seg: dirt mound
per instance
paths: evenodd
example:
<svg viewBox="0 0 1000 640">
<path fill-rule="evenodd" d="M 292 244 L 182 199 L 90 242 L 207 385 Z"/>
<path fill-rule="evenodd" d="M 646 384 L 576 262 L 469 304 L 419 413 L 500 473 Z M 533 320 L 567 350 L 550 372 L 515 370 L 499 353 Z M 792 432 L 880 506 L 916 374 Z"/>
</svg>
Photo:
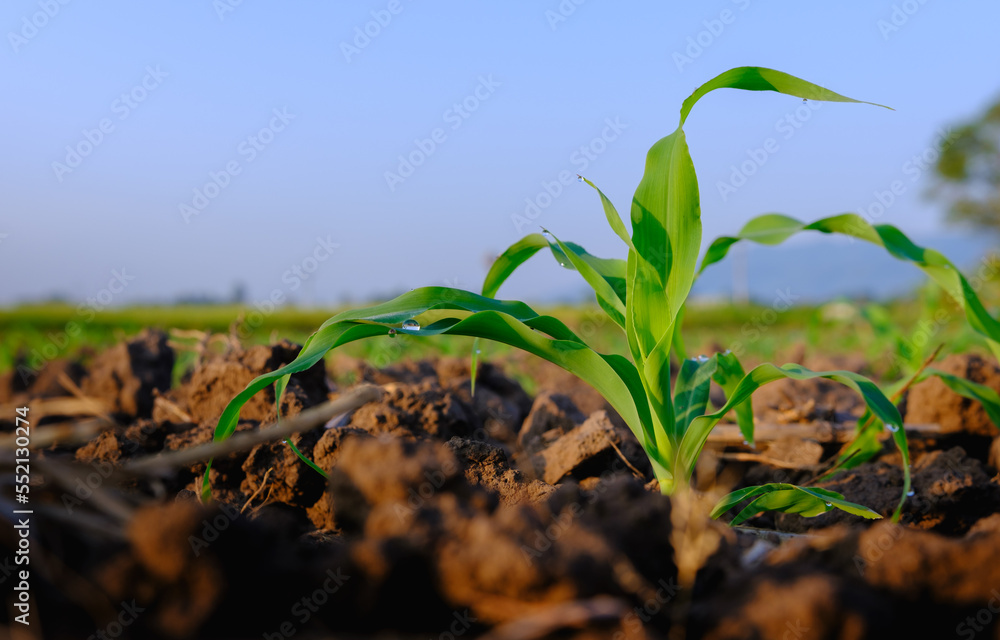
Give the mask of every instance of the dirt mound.
<svg viewBox="0 0 1000 640">
<path fill-rule="evenodd" d="M 993 559 L 1000 547 L 1000 482 L 987 447 L 970 455 L 947 438 L 929 439 L 914 448 L 913 489 L 899 526 L 866 521 L 835 511 L 811 520 L 789 515 L 759 517 L 752 523 L 810 535 L 775 545 L 729 529 L 691 588 L 680 589 L 672 544 L 674 505 L 651 488 L 649 463 L 630 432 L 592 389 L 546 367 L 535 399 L 498 367 L 481 364 L 473 396 L 468 361 L 448 359 L 399 364 L 385 369 L 358 368 L 356 378 L 383 385 L 383 398 L 290 439 L 330 480 L 308 467 L 285 443 L 273 442 L 215 459 L 210 477 L 214 506 L 197 504 L 204 463 L 189 464 L 164 477 L 129 476 L 121 467 L 137 457 L 185 449 L 211 441 L 221 409 L 254 377 L 291 361 L 300 348 L 290 343 L 236 350 L 201 363 L 175 389 L 168 389 L 172 355 L 162 333 L 149 332 L 96 358 L 90 371 L 55 362 L 47 379 L 73 375 L 115 406 L 120 425 L 80 445 L 54 445 L 39 454 L 50 465 L 65 465 L 68 475 L 41 475 L 30 491 L 35 511 L 32 590 L 45 634 L 51 637 L 217 638 L 342 636 L 425 637 L 575 637 L 667 638 L 682 622 L 689 638 L 812 637 L 943 637 L 963 630 L 997 632 L 989 606 L 1000 581 Z M 823 485 L 887 515 L 896 507 L 903 478 L 898 453 L 888 448 L 876 461 L 835 476 Z M 781 389 L 773 419 L 841 419 L 858 399 L 838 385 L 820 383 Z M 291 378 L 282 409 L 289 416 L 332 397 L 322 363 Z M 245 407 L 236 431 L 257 431 L 274 419 L 273 392 L 264 390 Z M 743 461 L 744 481 L 804 481 L 812 470 L 790 471 Z M 811 466 L 824 449 L 816 442 L 802 455 L 803 440 L 774 443 L 767 455 Z M 17 538 L 0 534 L 0 557 L 13 552 Z"/>
<path fill-rule="evenodd" d="M 980 631 L 989 631 L 984 637 L 998 637 L 997 610 L 1000 567 L 993 559 L 1000 550 L 1000 516 L 993 516 L 988 523 L 961 539 L 952 539 L 882 522 L 865 531 L 843 527 L 824 531 L 818 538 L 797 540 L 775 551 L 752 573 L 732 573 L 707 599 L 696 604 L 693 613 L 693 638 L 850 638 L 911 637 L 929 638 L 974 637 Z"/>
<path fill-rule="evenodd" d="M 168 344 L 168 334 L 157 330 L 145 330 L 133 339 L 115 346 L 99 355 L 90 366 L 80 386 L 87 396 L 103 400 L 113 412 L 125 418 L 147 418 L 152 415 L 154 395 L 157 391 L 167 391 L 170 387 L 175 354 Z"/>
<path fill-rule="evenodd" d="M 286 341 L 270 346 L 255 346 L 245 350 L 233 350 L 220 357 L 210 360 L 194 370 L 177 392 L 168 395 L 168 400 L 191 418 L 187 421 L 198 423 L 216 422 L 227 404 L 256 377 L 273 371 L 293 361 L 302 347 Z M 292 375 L 282 400 L 282 415 L 293 416 L 303 409 L 325 402 L 329 392 L 324 368 L 321 362 L 307 370 Z M 241 411 L 241 418 L 261 422 L 274 422 L 277 417 L 272 386 L 268 386 L 252 398 Z M 177 420 L 177 411 L 162 404 L 157 407 L 156 418 L 164 421 Z"/>
<path fill-rule="evenodd" d="M 906 401 L 906 421 L 914 423 L 938 423 L 946 434 L 962 432 L 993 438 L 1000 432 L 978 402 L 964 398 L 947 388 L 939 378 L 932 377 L 916 385 L 909 391 Z M 1000 394 L 1000 369 L 995 362 L 973 354 L 954 354 L 933 365 L 938 369 L 989 387 Z"/>
</svg>

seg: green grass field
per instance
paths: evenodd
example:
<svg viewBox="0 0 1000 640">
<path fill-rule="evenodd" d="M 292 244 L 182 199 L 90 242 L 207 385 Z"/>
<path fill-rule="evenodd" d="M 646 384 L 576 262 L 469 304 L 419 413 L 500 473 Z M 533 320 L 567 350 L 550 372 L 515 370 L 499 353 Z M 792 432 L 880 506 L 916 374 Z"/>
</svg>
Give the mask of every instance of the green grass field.
<svg viewBox="0 0 1000 640">
<path fill-rule="evenodd" d="M 123 307 L 94 312 L 69 305 L 52 303 L 20 306 L 0 312 L 0 372 L 14 368 L 19 361 L 30 364 L 66 357 L 88 360 L 95 353 L 150 326 L 170 331 L 175 344 L 194 346 L 199 338 L 186 332 L 207 332 L 233 336 L 245 345 L 264 344 L 285 338 L 300 343 L 337 310 L 284 308 L 267 315 L 235 305 L 190 305 Z M 879 333 L 858 311 L 860 304 L 841 302 L 817 306 L 796 306 L 782 311 L 762 305 L 694 304 L 687 310 L 684 320 L 687 347 L 692 354 L 730 349 L 747 362 L 781 360 L 797 345 L 805 344 L 812 351 L 827 354 L 861 354 L 870 360 L 877 374 L 889 373 L 878 362 L 889 362 L 885 355 L 899 350 L 899 342 Z M 913 296 L 886 305 L 902 339 L 929 353 L 939 344 L 945 344 L 945 352 L 979 350 L 979 340 L 964 325 L 961 315 L 940 301 Z M 438 355 L 468 356 L 472 348 L 472 339 L 446 336 L 432 340 L 402 335 L 394 339 L 370 340 L 345 346 L 337 352 L 366 360 L 378 367 L 403 359 L 416 359 Z M 623 334 L 594 306 L 540 308 L 545 313 L 556 316 L 601 352 L 627 352 Z M 502 345 L 485 345 L 486 358 L 503 359 L 512 350 Z M 179 348 L 178 377 L 195 355 Z M 934 319 L 934 309 L 945 309 L 947 317 L 943 323 Z"/>
</svg>

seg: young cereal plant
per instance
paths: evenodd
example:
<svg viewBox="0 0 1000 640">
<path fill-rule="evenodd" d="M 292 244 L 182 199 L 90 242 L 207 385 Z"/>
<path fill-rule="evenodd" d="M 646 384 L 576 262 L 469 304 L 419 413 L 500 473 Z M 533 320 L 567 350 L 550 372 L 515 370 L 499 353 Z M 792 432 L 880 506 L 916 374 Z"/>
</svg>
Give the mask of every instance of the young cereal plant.
<svg viewBox="0 0 1000 640">
<path fill-rule="evenodd" d="M 913 261 L 962 303 L 973 327 L 989 336 L 1000 336 L 1000 325 L 987 314 L 963 278 L 942 255 L 913 245 L 901 232 L 887 225 L 872 226 L 850 213 L 807 225 L 775 213 L 751 220 L 737 236 L 719 238 L 710 245 L 699 269 L 697 262 L 702 239 L 698 185 L 683 126 L 692 108 L 706 93 L 722 88 L 777 92 L 804 99 L 837 102 L 859 102 L 784 73 L 760 67 L 741 67 L 725 72 L 698 88 L 682 105 L 677 130 L 653 144 L 631 206 L 631 235 L 610 200 L 594 185 L 610 226 L 627 249 L 627 259 L 602 259 L 549 233 L 527 235 L 496 259 L 479 294 L 447 287 L 423 287 L 376 306 L 343 312 L 327 320 L 307 341 L 294 362 L 255 379 L 229 403 L 219 420 L 214 439 L 225 440 L 235 431 L 241 407 L 257 392 L 272 383 L 279 401 L 290 374 L 305 370 L 321 360 L 332 348 L 362 339 L 403 334 L 423 336 L 461 335 L 501 342 L 553 362 L 581 378 L 602 394 L 623 418 L 647 454 L 663 494 L 670 494 L 689 483 L 699 456 L 713 427 L 732 410 L 747 442 L 755 441 L 751 396 L 760 386 L 779 379 L 829 378 L 854 390 L 862 397 L 875 424 L 889 430 L 902 455 L 905 473 L 897 519 L 910 487 L 909 454 L 899 411 L 872 381 L 848 371 L 812 371 L 796 364 L 763 364 L 746 373 L 732 352 L 686 359 L 680 329 L 684 306 L 698 273 L 725 256 L 730 246 L 743 239 L 774 245 L 801 230 L 844 233 L 883 246 L 896 257 Z M 546 247 L 563 267 L 577 271 L 595 292 L 598 304 L 627 338 L 628 355 L 597 353 L 556 317 L 539 314 L 522 302 L 493 299 L 500 286 L 521 264 Z M 744 501 L 750 501 L 733 520 L 737 524 L 762 511 L 773 510 L 814 516 L 836 508 L 871 519 L 882 516 L 831 491 L 783 484 L 744 488 L 724 498 L 713 512 L 713 518 Z M 726 392 L 726 404 L 708 414 L 709 387 L 713 380 Z M 681 361 L 675 382 L 671 386 L 671 355 Z M 202 494 L 210 495 L 207 469 Z M 1000 341 L 989 344 L 1000 353 Z"/>
</svg>

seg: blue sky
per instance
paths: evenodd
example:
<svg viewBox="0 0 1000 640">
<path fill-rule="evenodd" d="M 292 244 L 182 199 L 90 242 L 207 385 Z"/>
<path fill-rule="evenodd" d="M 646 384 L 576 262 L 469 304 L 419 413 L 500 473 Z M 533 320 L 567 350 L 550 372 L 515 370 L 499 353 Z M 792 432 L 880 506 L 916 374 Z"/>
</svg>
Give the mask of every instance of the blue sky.
<svg viewBox="0 0 1000 640">
<path fill-rule="evenodd" d="M 0 271 L 0 305 L 58 294 L 81 299 L 101 293 L 119 273 L 113 305 L 195 294 L 226 295 L 240 281 L 253 301 L 278 294 L 303 304 L 365 299 L 425 285 L 479 286 L 489 258 L 540 224 L 600 255 L 617 255 L 621 245 L 607 227 L 594 193 L 582 183 L 560 184 L 560 175 L 583 171 L 626 213 L 649 146 L 675 128 L 680 102 L 698 85 L 732 66 L 755 65 L 777 68 L 853 97 L 893 106 L 895 111 L 853 104 L 810 104 L 775 94 L 718 91 L 701 101 L 685 126 L 700 181 L 706 242 L 762 212 L 779 211 L 807 219 L 871 206 L 897 180 L 905 187 L 877 221 L 893 223 L 931 243 L 943 233 L 941 210 L 920 198 L 928 176 L 913 159 L 932 149 L 942 127 L 979 113 L 1000 91 L 996 73 L 1000 5 L 994 2 L 765 3 L 751 0 L 701 2 L 418 2 L 404 0 L 345 3 L 230 1 L 164 2 L 8 0 L 0 12 L 3 152 L 0 157 Z M 535 300 L 573 295 L 581 289 L 576 278 L 541 259 L 513 278 L 501 294 Z M 733 170 L 754 157 L 767 159 L 732 192 Z M 518 219 L 531 201 L 543 205 L 527 227 Z M 864 254 L 876 274 L 883 264 L 872 254 Z M 819 239 L 833 255 L 845 246 Z M 409 172 L 399 157 L 420 160 Z"/>
</svg>

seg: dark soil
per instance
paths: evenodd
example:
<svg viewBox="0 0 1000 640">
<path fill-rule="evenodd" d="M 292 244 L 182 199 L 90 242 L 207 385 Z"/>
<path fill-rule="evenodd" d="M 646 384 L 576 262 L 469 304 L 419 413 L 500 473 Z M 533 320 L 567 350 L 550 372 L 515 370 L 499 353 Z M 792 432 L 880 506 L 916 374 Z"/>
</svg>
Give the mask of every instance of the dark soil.
<svg viewBox="0 0 1000 640">
<path fill-rule="evenodd" d="M 646 457 L 618 416 L 592 389 L 558 369 L 540 365 L 532 371 L 540 390 L 533 399 L 497 366 L 482 363 L 473 397 L 467 361 L 448 359 L 401 364 L 379 370 L 338 358 L 337 367 L 353 367 L 355 379 L 383 386 L 383 399 L 291 439 L 302 452 L 330 474 L 327 481 L 278 441 L 213 462 L 211 507 L 196 500 L 204 464 L 194 464 L 164 476 L 128 476 L 120 468 L 130 460 L 209 442 L 224 405 L 254 377 L 293 360 L 299 347 L 288 343 L 231 351 L 203 362 L 177 387 L 169 388 L 174 355 L 164 333 L 149 331 L 98 356 L 88 366 L 66 361 L 50 363 L 27 385 L 10 376 L 0 379 L 1 429 L 13 432 L 13 406 L 33 406 L 71 394 L 62 381 L 67 378 L 106 407 L 118 426 L 82 443 L 56 443 L 37 452 L 31 491 L 31 630 L 46 638 L 330 638 L 334 637 L 669 638 L 771 638 L 1000 637 L 1000 474 L 1000 437 L 981 409 L 929 381 L 912 389 L 907 400 L 907 422 L 940 422 L 944 435 L 914 441 L 913 488 L 900 524 L 867 521 L 836 511 L 814 518 L 762 515 L 748 523 L 790 534 L 780 540 L 731 529 L 676 508 L 656 490 Z M 832 384 L 774 383 L 754 401 L 761 422 L 844 421 L 858 414 L 858 401 Z M 766 448 L 768 458 L 795 462 L 799 470 L 741 461 L 715 468 L 727 488 L 770 481 L 805 482 L 836 449 L 813 441 L 781 441 Z M 899 454 L 888 443 L 878 458 L 820 484 L 888 516 L 899 501 L 902 479 Z M 282 402 L 283 417 L 339 396 L 319 365 L 292 378 Z M 1000 370 L 989 360 L 951 357 L 940 366 L 1000 389 Z M 277 418 L 270 388 L 246 404 L 237 431 L 253 431 Z M 709 553 L 693 584 L 683 584 L 683 568 L 703 540 Z M 13 527 L 0 528 L 0 557 L 14 558 L 18 540 Z M 6 585 L 17 578 L 12 561 L 0 565 Z M 0 620 L 21 632 L 8 606 Z M 695 546 L 673 547 L 674 541 L 694 539 Z"/>
</svg>

